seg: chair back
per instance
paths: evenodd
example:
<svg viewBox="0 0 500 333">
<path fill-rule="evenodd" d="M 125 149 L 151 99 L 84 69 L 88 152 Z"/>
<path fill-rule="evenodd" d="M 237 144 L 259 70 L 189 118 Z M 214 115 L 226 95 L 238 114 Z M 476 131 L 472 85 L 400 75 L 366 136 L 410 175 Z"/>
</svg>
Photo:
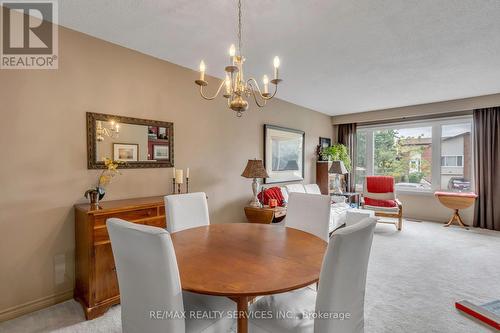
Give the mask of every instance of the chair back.
<svg viewBox="0 0 500 333">
<path fill-rule="evenodd" d="M 209 225 L 209 215 L 206 194 L 202 192 L 194 193 L 171 195 L 165 196 L 165 206 L 167 221 L 167 230 L 171 233 L 195 227 Z"/>
<path fill-rule="evenodd" d="M 367 176 L 364 183 L 363 197 L 378 200 L 396 200 L 395 189 L 395 182 L 394 177 L 390 176 Z"/>
<path fill-rule="evenodd" d="M 343 333 L 364 333 L 364 300 L 368 262 L 376 220 L 368 217 L 351 226 L 335 230 L 331 238 L 322 265 L 316 302 L 316 312 L 334 314 L 349 313 L 350 317 L 344 320 L 336 319 L 314 319 L 314 333 L 326 333 L 330 332 Z"/>
<path fill-rule="evenodd" d="M 289 185 L 285 185 L 286 191 L 287 189 L 288 194 L 293 193 L 306 193 L 305 190 L 304 185 L 302 184 L 287 184 Z"/>
<path fill-rule="evenodd" d="M 136 224 L 112 217 L 106 223 L 110 238 L 117 273 L 120 292 L 122 327 L 123 332 L 139 332 L 143 333 L 164 332 L 185 332 L 185 319 L 155 320 L 149 316 L 151 311 L 184 311 L 182 291 L 176 258 L 170 235 L 166 230 L 160 228 Z"/>
<path fill-rule="evenodd" d="M 309 194 L 292 192 L 289 196 L 289 200 L 287 208 L 287 213 L 285 219 L 285 226 L 301 230 L 312 234 L 328 242 L 328 236 L 330 217 L 330 197 L 325 195 Z"/>
<path fill-rule="evenodd" d="M 311 194 L 321 194 L 321 192 L 319 186 L 316 184 L 308 184 L 304 185 L 305 192 Z"/>
</svg>

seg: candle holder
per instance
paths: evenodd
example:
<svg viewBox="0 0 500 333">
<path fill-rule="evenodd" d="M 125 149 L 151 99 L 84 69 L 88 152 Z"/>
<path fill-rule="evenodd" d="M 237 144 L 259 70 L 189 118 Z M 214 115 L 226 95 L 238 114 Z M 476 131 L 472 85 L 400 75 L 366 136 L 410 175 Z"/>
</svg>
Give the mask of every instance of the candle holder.
<svg viewBox="0 0 500 333">
<path fill-rule="evenodd" d="M 175 170 L 174 173 L 175 178 L 172 178 L 172 189 L 173 187 L 172 193 L 175 194 L 179 194 L 183 193 L 182 189 L 182 185 L 184 184 L 183 170 Z M 187 168 L 186 176 L 185 181 L 185 193 L 189 193 L 189 168 Z"/>
</svg>

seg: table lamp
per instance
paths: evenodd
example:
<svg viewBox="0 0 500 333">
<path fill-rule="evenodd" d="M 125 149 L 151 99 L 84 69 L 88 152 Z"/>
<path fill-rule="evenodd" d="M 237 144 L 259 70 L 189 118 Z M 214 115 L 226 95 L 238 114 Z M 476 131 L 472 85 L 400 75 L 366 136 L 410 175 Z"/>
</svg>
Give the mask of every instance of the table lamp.
<svg viewBox="0 0 500 333">
<path fill-rule="evenodd" d="M 258 198 L 258 194 L 260 190 L 260 178 L 268 178 L 269 176 L 264 168 L 262 160 L 252 159 L 254 160 L 248 160 L 246 167 L 241 175 L 242 177 L 249 178 L 253 178 L 252 187 L 254 197 L 249 205 L 252 207 L 262 207 L 262 206 Z"/>
<path fill-rule="evenodd" d="M 335 193 L 339 193 L 342 194 L 343 192 L 343 187 L 341 184 L 340 177 L 341 173 L 343 175 L 348 174 L 348 170 L 346 168 L 343 162 L 344 161 L 336 160 L 331 162 L 333 163 L 332 164 L 329 170 L 329 173 L 332 173 L 336 175 L 335 178 L 335 182 L 334 189 Z"/>
</svg>

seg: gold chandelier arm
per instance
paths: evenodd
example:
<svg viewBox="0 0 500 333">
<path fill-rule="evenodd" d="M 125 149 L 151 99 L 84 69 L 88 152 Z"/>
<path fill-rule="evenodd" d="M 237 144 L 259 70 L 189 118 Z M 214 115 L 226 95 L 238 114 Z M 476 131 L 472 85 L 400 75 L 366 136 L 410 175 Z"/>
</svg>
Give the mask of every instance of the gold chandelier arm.
<svg viewBox="0 0 500 333">
<path fill-rule="evenodd" d="M 247 84 L 250 88 L 252 95 L 257 106 L 262 108 L 263 107 L 266 105 L 267 100 L 261 93 L 258 85 L 255 79 L 251 78 L 247 80 Z M 258 94 L 263 101 L 261 103 L 259 100 L 257 97 L 256 89 L 258 93 Z M 254 86 L 255 83 L 255 88 Z"/>
<path fill-rule="evenodd" d="M 200 94 L 202 97 L 203 98 L 207 100 L 212 100 L 216 98 L 219 94 L 223 86 L 224 86 L 225 80 L 222 80 L 222 81 L 218 88 L 216 92 L 212 97 L 208 97 L 204 95 L 203 88 L 205 86 L 201 85 L 200 86 Z"/>
<path fill-rule="evenodd" d="M 272 95 L 263 95 L 257 82 L 254 78 L 250 78 L 247 80 L 247 84 L 252 87 L 254 87 L 255 84 L 255 88 L 258 92 L 261 98 L 262 99 L 266 101 L 271 99 L 276 95 L 277 91 L 277 84 L 275 84 L 275 89 Z"/>
<path fill-rule="evenodd" d="M 261 92 L 258 84 L 254 78 L 251 78 L 247 80 L 247 84 L 250 88 L 256 104 L 260 107 L 264 107 L 265 106 L 267 101 L 271 99 L 276 95 L 277 91 L 277 84 L 275 85 L 275 89 L 273 94 L 268 96 L 263 95 Z M 257 98 L 257 94 L 256 91 L 257 91 L 259 96 L 262 101 L 261 103 L 259 100 L 259 98 Z"/>
</svg>

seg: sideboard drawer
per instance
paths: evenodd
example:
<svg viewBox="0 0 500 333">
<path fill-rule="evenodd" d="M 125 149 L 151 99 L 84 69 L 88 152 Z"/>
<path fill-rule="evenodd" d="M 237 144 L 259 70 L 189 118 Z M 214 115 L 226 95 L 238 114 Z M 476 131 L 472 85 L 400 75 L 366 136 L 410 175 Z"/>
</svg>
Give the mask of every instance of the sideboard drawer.
<svg viewBox="0 0 500 333">
<path fill-rule="evenodd" d="M 96 215 L 95 218 L 94 226 L 100 226 L 105 225 L 107 218 L 119 218 L 128 221 L 133 222 L 136 220 L 157 216 L 157 208 L 155 207 L 150 208 L 135 210 L 125 211 L 108 214 Z"/>
<path fill-rule="evenodd" d="M 101 225 L 94 228 L 94 244 L 101 244 L 105 242 L 109 241 L 109 236 L 106 225 Z M 163 228 L 166 228 L 166 223 L 165 216 L 160 216 L 156 217 L 150 218 L 134 221 L 134 223 Z"/>
<path fill-rule="evenodd" d="M 160 216 L 155 218 L 149 219 L 144 221 L 144 224 L 151 226 L 162 228 L 166 228 L 166 221 L 165 216 Z"/>
</svg>

